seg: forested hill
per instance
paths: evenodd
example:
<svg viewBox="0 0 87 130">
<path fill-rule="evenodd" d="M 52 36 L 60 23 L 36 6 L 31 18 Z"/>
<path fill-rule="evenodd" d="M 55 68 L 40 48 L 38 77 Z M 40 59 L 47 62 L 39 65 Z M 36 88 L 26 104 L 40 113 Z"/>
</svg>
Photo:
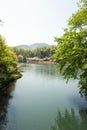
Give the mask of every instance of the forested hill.
<svg viewBox="0 0 87 130">
<path fill-rule="evenodd" d="M 45 43 L 33 43 L 35 44 L 27 45 L 20 45 L 16 46 L 17 48 L 24 49 L 29 50 L 27 49 L 31 50 L 39 48 L 51 46 L 49 44 Z"/>
</svg>

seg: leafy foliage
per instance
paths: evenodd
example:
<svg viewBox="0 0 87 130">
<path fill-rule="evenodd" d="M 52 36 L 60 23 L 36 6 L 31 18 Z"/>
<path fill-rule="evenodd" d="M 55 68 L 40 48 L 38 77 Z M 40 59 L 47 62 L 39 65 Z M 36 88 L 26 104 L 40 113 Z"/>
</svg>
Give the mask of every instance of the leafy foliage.
<svg viewBox="0 0 87 130">
<path fill-rule="evenodd" d="M 0 34 L 0 88 L 1 88 L 6 85 L 7 85 L 7 84 L 10 80 L 15 79 L 11 77 L 15 74 L 17 74 L 17 58 L 13 51 L 5 44 L 5 40 Z M 19 73 L 18 75 L 20 76 Z"/>
<path fill-rule="evenodd" d="M 69 20 L 68 23 L 68 27 L 69 28 L 65 29 L 63 36 L 59 38 L 56 37 L 55 40 L 58 44 L 58 50 L 56 52 L 55 56 L 54 56 L 57 61 L 59 61 L 59 68 L 60 72 L 64 75 L 64 79 L 65 77 L 68 81 L 68 79 L 72 78 L 76 79 L 77 78 L 79 79 L 79 83 L 80 89 L 81 94 L 83 94 L 87 95 L 87 0 L 81 0 L 81 2 L 79 2 L 79 10 L 74 14 L 72 16 Z"/>
<path fill-rule="evenodd" d="M 16 68 L 17 64 L 17 59 L 14 53 L 10 48 L 6 46 L 4 38 L 1 36 L 0 37 L 0 67 L 3 72 L 8 73 L 12 71 Z"/>
</svg>

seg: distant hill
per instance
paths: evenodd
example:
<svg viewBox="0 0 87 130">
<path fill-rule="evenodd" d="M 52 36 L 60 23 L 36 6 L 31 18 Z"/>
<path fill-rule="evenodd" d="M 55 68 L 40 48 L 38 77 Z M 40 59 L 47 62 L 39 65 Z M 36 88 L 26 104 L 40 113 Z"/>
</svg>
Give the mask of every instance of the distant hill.
<svg viewBox="0 0 87 130">
<path fill-rule="evenodd" d="M 17 45 L 19 46 L 14 46 L 21 49 L 29 49 L 29 46 L 27 45 Z"/>
<path fill-rule="evenodd" d="M 27 45 L 20 45 L 16 46 L 17 48 L 26 49 L 30 49 L 31 50 L 44 47 L 51 46 L 49 44 L 45 43 L 33 43 L 35 44 Z"/>
</svg>

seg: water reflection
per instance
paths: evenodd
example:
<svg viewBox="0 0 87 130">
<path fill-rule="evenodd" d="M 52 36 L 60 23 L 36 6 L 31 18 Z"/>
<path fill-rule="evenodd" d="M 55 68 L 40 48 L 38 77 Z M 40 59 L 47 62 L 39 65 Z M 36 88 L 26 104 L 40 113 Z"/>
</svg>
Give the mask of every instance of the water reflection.
<svg viewBox="0 0 87 130">
<path fill-rule="evenodd" d="M 64 112 L 65 113 L 61 113 L 59 110 L 57 116 L 55 120 L 55 126 L 54 124 L 51 128 L 51 130 L 86 130 L 87 128 L 87 110 L 79 110 L 79 111 L 78 115 L 74 110 L 75 109 L 71 109 L 70 112 L 67 108 Z"/>
<path fill-rule="evenodd" d="M 6 129 L 7 121 L 8 123 L 7 114 L 8 110 L 7 110 L 9 105 L 9 101 L 12 97 L 11 92 L 12 94 L 12 90 L 13 92 L 15 88 L 15 82 L 10 84 L 8 89 L 2 90 L 0 90 L 0 130 L 5 130 Z"/>
<path fill-rule="evenodd" d="M 35 73 L 37 74 L 38 72 L 38 75 L 47 76 L 58 76 L 59 72 L 58 74 L 57 67 L 57 65 L 55 64 L 36 64 L 32 63 L 34 64 L 23 64 L 22 67 L 23 67 L 22 70 L 25 71 L 29 71 L 29 74 L 32 70 L 32 73 L 36 74 Z"/>
</svg>

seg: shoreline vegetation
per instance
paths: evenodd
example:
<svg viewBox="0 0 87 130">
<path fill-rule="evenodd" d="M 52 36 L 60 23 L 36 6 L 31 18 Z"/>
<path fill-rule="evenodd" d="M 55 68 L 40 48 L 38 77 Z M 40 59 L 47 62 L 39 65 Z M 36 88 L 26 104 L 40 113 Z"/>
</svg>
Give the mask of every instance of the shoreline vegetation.
<svg viewBox="0 0 87 130">
<path fill-rule="evenodd" d="M 0 90 L 2 90 L 6 88 L 8 88 L 9 84 L 14 81 L 15 81 L 23 76 L 22 75 L 20 72 L 20 67 L 22 67 L 18 64 L 17 68 L 14 68 L 16 69 L 12 72 L 8 73 L 4 72 L 5 73 L 1 72 L 0 73 Z"/>
<path fill-rule="evenodd" d="M 8 88 L 8 86 L 11 82 L 15 81 L 23 76 L 22 75 L 20 72 L 13 72 L 15 73 L 7 74 L 1 74 L 0 72 L 0 90 L 2 90 Z"/>
<path fill-rule="evenodd" d="M 21 78 L 22 76 L 23 75 L 19 72 L 19 68 L 20 66 L 18 64 L 17 56 L 16 55 L 13 51 L 13 50 L 8 47 L 6 43 L 4 38 L 0 35 L 0 89 L 7 88 L 8 84 L 11 82 L 16 80 L 17 79 Z"/>
</svg>

